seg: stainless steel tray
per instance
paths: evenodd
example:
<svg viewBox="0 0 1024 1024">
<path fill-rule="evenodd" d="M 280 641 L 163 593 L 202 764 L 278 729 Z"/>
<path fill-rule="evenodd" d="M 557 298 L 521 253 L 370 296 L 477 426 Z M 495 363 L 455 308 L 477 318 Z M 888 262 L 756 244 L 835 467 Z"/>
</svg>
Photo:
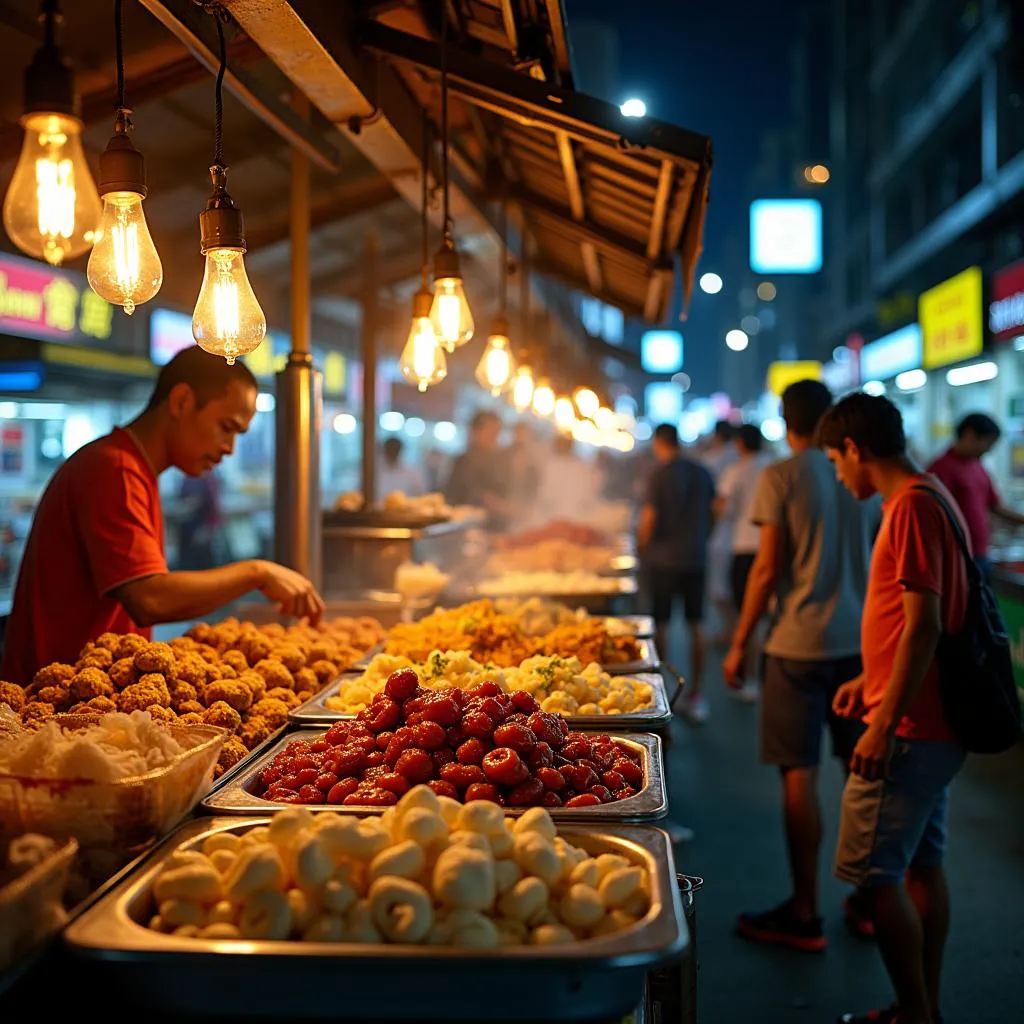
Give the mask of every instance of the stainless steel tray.
<svg viewBox="0 0 1024 1024">
<path fill-rule="evenodd" d="M 647 971 L 677 955 L 688 945 L 669 837 L 659 829 L 637 826 L 559 827 L 561 836 L 593 854 L 616 852 L 646 867 L 652 880 L 652 909 L 644 920 L 621 934 L 559 947 L 509 947 L 488 951 L 434 947 L 185 939 L 151 931 L 142 924 L 152 911 L 150 890 L 164 860 L 181 845 L 196 847 L 212 834 L 225 831 L 242 833 L 270 819 L 209 818 L 188 823 L 162 843 L 140 869 L 82 914 L 64 933 L 72 955 L 90 960 L 92 977 L 130 996 L 142 996 L 168 1013 L 212 1015 L 217 1014 L 391 1020 L 517 1020 L 576 1021 L 614 1018 L 630 1012 L 639 1001 Z"/>
<path fill-rule="evenodd" d="M 637 615 L 617 615 L 613 617 L 633 626 L 633 635 L 639 638 L 644 638 L 653 637 L 655 632 L 655 624 L 652 616 L 636 614 Z"/>
<path fill-rule="evenodd" d="M 644 773 L 644 786 L 635 796 L 611 803 L 590 807 L 549 809 L 553 818 L 560 821 L 652 821 L 666 816 L 668 808 L 661 740 L 654 734 L 611 734 L 613 737 L 640 755 Z M 290 805 L 267 800 L 255 794 L 258 775 L 288 743 L 300 738 L 312 741 L 321 738 L 327 730 L 298 730 L 281 738 L 243 773 L 234 775 L 228 784 L 207 795 L 199 806 L 210 812 L 224 814 L 263 814 L 283 809 Z M 308 805 L 313 812 L 331 811 L 348 815 L 366 815 L 382 813 L 386 808 L 380 807 L 333 805 Z M 506 808 L 506 815 L 517 816 L 525 812 L 526 808 Z"/>
<path fill-rule="evenodd" d="M 571 728 L 631 730 L 643 730 L 662 727 L 671 721 L 672 716 L 664 681 L 660 673 L 633 673 L 636 678 L 652 687 L 654 703 L 651 707 L 625 714 L 607 715 L 565 716 Z M 289 721 L 296 725 L 307 727 L 330 724 L 336 721 L 350 720 L 357 716 L 333 710 L 325 704 L 326 700 L 337 693 L 342 685 L 359 676 L 347 673 L 302 704 L 290 711 Z"/>
<path fill-rule="evenodd" d="M 368 666 L 373 659 L 375 657 L 383 652 L 385 648 L 386 640 L 381 640 L 379 643 L 365 653 L 360 659 L 353 663 L 353 668 L 364 668 Z"/>
<path fill-rule="evenodd" d="M 605 671 L 613 675 L 634 675 L 638 673 L 655 672 L 660 668 L 660 658 L 654 640 L 649 638 L 637 638 L 637 644 L 640 650 L 640 657 L 634 661 L 612 665 L 606 665 L 602 666 Z"/>
<path fill-rule="evenodd" d="M 243 758 L 229 769 L 219 778 L 215 780 L 209 792 L 213 793 L 239 774 L 243 772 L 267 751 L 276 746 L 277 742 L 288 732 L 291 723 L 287 723 L 273 732 L 270 736 L 255 747 Z"/>
</svg>

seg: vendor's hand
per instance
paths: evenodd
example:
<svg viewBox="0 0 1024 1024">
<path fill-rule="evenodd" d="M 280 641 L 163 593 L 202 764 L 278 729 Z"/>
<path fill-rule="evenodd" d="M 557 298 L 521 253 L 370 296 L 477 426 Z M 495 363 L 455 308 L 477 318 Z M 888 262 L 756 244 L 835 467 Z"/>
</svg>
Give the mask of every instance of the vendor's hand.
<svg viewBox="0 0 1024 1024">
<path fill-rule="evenodd" d="M 745 652 L 742 646 L 732 644 L 723 662 L 723 675 L 727 686 L 733 689 L 739 689 L 742 685 L 745 660 Z"/>
<path fill-rule="evenodd" d="M 867 781 L 875 781 L 886 777 L 894 746 L 894 735 L 886 728 L 871 724 L 863 734 L 855 747 L 850 764 L 850 770 Z"/>
<path fill-rule="evenodd" d="M 864 709 L 863 702 L 863 695 L 864 677 L 861 675 L 839 686 L 832 703 L 833 711 L 842 718 L 854 718 L 861 717 Z"/>
<path fill-rule="evenodd" d="M 308 619 L 312 625 L 317 625 L 321 619 L 325 610 L 325 603 L 311 582 L 299 573 L 272 562 L 262 561 L 258 563 L 261 574 L 259 589 L 268 599 L 278 603 L 281 613 L 295 618 Z"/>
</svg>

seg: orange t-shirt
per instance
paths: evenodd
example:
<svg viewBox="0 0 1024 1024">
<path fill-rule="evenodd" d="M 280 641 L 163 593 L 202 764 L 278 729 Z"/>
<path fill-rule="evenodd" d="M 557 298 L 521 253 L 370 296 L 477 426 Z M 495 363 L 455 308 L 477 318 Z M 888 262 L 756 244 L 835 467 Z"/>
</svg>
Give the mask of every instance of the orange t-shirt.
<svg viewBox="0 0 1024 1024">
<path fill-rule="evenodd" d="M 904 627 L 903 595 L 908 588 L 930 591 L 940 596 L 943 628 L 954 633 L 962 627 L 968 599 L 967 571 L 964 558 L 946 513 L 935 497 L 914 487 L 924 483 L 942 493 L 958 518 L 966 535 L 966 525 L 947 489 L 933 476 L 923 474 L 914 477 L 883 504 L 883 519 L 873 553 L 861 630 L 864 685 L 865 721 L 870 722 L 887 689 Z M 906 739 L 949 740 L 954 738 L 943 714 L 938 685 L 938 665 L 933 661 L 925 680 L 897 729 L 897 735 Z"/>
<path fill-rule="evenodd" d="M 128 431 L 118 429 L 79 450 L 56 472 L 39 503 L 23 556 L 5 636 L 5 647 L 0 679 L 26 685 L 38 669 L 52 662 L 75 663 L 84 644 L 104 632 L 150 634 L 137 626 L 111 592 L 127 582 L 166 572 L 163 518 L 157 479 L 148 460 Z"/>
</svg>

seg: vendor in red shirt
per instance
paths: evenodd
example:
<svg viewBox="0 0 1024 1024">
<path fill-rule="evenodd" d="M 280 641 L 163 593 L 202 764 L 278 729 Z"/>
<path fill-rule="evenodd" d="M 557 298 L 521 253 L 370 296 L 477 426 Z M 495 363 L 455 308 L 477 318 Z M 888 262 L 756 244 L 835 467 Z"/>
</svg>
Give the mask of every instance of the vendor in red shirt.
<svg viewBox="0 0 1024 1024">
<path fill-rule="evenodd" d="M 966 757 L 945 720 L 938 684 L 937 649 L 942 634 L 962 629 L 968 602 L 968 567 L 956 534 L 968 531 L 949 492 L 935 476 L 921 473 L 908 457 L 901 415 L 889 400 L 860 393 L 845 398 L 823 419 L 819 435 L 842 483 L 860 500 L 877 493 L 883 497 L 883 519 L 873 553 L 861 630 L 864 674 L 840 688 L 832 704 L 837 714 L 862 718 L 867 726 L 854 751 L 843 795 L 835 874 L 867 895 L 880 951 L 896 993 L 896 1005 L 863 1017 L 846 1015 L 840 1021 L 885 1024 L 936 1024 L 940 1019 L 940 975 L 949 919 L 949 897 L 943 866 L 949 786 Z"/>
<path fill-rule="evenodd" d="M 253 560 L 197 572 L 169 572 L 164 552 L 164 526 L 158 484 L 158 476 L 172 466 L 193 477 L 207 472 L 233 451 L 237 436 L 247 431 L 256 410 L 257 381 L 242 363 L 231 364 L 194 346 L 176 355 L 161 371 L 148 406 L 136 420 L 75 452 L 54 475 L 40 500 L 24 552 L 6 632 L 0 679 L 26 685 L 39 669 L 53 662 L 74 663 L 85 643 L 105 632 L 150 634 L 152 625 L 204 617 L 250 592 L 259 591 L 278 604 L 284 614 L 318 620 L 325 606 L 312 584 L 298 573 L 267 561 Z"/>
<path fill-rule="evenodd" d="M 994 515 L 1007 522 L 1017 526 L 1024 525 L 1024 517 L 1003 505 L 995 486 L 980 459 L 995 446 L 1001 435 L 1001 429 L 991 417 L 981 413 L 974 413 L 965 417 L 957 426 L 957 442 L 928 467 L 928 471 L 940 480 L 955 499 L 967 523 L 976 561 L 986 576 L 989 568 L 988 553 L 991 529 L 990 516 Z"/>
</svg>

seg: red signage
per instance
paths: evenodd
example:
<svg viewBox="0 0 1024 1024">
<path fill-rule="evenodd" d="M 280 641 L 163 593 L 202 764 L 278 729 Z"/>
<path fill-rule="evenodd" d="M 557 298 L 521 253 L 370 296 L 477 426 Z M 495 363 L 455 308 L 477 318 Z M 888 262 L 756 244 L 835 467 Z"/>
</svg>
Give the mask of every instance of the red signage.
<svg viewBox="0 0 1024 1024">
<path fill-rule="evenodd" d="M 1024 261 L 1020 261 L 994 275 L 992 283 L 988 322 L 990 331 L 996 340 L 1007 341 L 1024 334 Z"/>
</svg>

